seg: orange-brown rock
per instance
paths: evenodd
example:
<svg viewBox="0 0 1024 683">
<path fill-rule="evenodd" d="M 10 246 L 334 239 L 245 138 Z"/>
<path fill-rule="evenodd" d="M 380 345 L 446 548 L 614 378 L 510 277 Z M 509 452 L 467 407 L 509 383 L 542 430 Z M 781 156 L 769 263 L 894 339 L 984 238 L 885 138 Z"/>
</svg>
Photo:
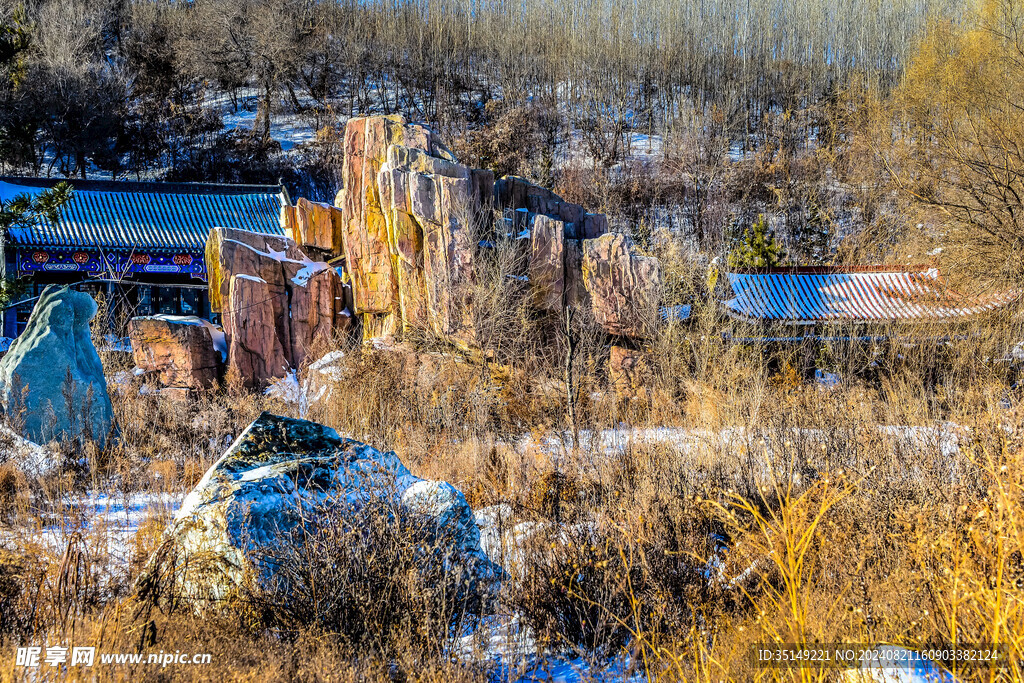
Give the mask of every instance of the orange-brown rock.
<svg viewBox="0 0 1024 683">
<path fill-rule="evenodd" d="M 240 229 L 219 227 L 211 230 L 206 243 L 205 252 L 211 308 L 214 312 L 223 312 L 228 293 L 230 274 L 242 272 L 262 276 L 267 275 L 276 282 L 278 278 L 268 272 L 281 257 L 300 262 L 306 257 L 293 241 L 283 236 L 262 234 Z"/>
<path fill-rule="evenodd" d="M 280 332 L 276 324 L 271 289 L 266 281 L 256 276 L 245 274 L 233 274 L 229 281 L 229 302 L 237 313 L 225 319 L 225 332 L 229 340 L 229 373 L 235 373 L 244 385 L 250 387 L 261 387 L 273 378 L 284 377 L 290 367 L 290 363 L 280 339 Z"/>
<path fill-rule="evenodd" d="M 474 280 L 475 228 L 490 215 L 492 175 L 484 171 L 474 171 L 454 162 L 429 155 L 425 151 L 392 144 L 378 178 L 378 185 L 388 229 L 388 245 L 393 258 L 395 276 L 398 287 L 398 312 L 404 331 L 428 330 L 464 348 L 474 345 L 471 292 Z"/>
<path fill-rule="evenodd" d="M 301 367 L 309 358 L 309 354 L 321 348 L 326 348 L 338 337 L 348 332 L 350 317 L 341 314 L 339 304 L 342 300 L 342 282 L 338 272 L 324 263 L 314 263 L 305 266 L 289 278 L 291 284 L 290 291 L 291 336 L 290 345 L 292 367 Z"/>
<path fill-rule="evenodd" d="M 530 245 L 528 271 L 531 291 L 535 306 L 543 310 L 554 311 L 561 311 L 563 306 L 566 258 L 565 247 L 565 223 L 542 214 L 535 217 L 530 234 Z"/>
<path fill-rule="evenodd" d="M 181 387 L 191 389 L 207 389 L 216 386 L 219 369 L 220 353 L 215 347 L 211 324 L 193 316 L 149 316 L 132 318 L 128 325 L 129 336 L 136 366 L 146 373 L 156 373 L 162 385 L 169 387 Z"/>
<path fill-rule="evenodd" d="M 453 161 L 451 155 L 434 137 L 430 130 L 422 126 L 407 123 L 401 116 L 373 116 L 348 120 L 344 138 L 343 189 L 336 200 L 342 211 L 341 229 L 347 265 L 352 276 L 356 313 L 389 313 L 398 311 L 398 285 L 395 262 L 389 245 L 388 230 L 377 181 L 381 166 L 385 163 L 390 145 L 402 145 L 410 149 L 418 149 L 430 155 Z"/>
<path fill-rule="evenodd" d="M 626 400 L 646 396 L 651 377 L 650 354 L 644 351 L 616 345 L 612 345 L 610 352 L 608 371 L 610 383 L 617 397 L 621 400 Z"/>
<path fill-rule="evenodd" d="M 565 243 L 565 281 L 564 285 L 565 291 L 565 305 L 575 310 L 591 315 L 592 304 L 590 295 L 586 287 L 583 276 L 583 240 L 567 239 Z"/>
<path fill-rule="evenodd" d="M 352 323 L 351 313 L 346 310 L 347 289 L 337 271 L 325 262 L 311 261 L 292 240 L 281 237 L 236 235 L 222 228 L 214 228 L 207 242 L 208 263 L 216 263 L 216 276 L 210 279 L 211 300 L 217 294 L 229 352 L 228 365 L 247 385 L 258 386 L 303 364 L 318 344 L 323 345 L 348 331 Z M 234 336 L 239 331 L 245 331 L 245 337 L 236 343 Z"/>
<path fill-rule="evenodd" d="M 598 238 L 583 241 L 583 280 L 592 302 L 592 308 L 596 322 L 611 334 L 642 339 L 651 335 L 657 322 L 658 308 L 661 292 L 660 264 L 658 260 L 635 253 L 632 242 L 627 236 L 616 233 L 608 233 Z"/>
<path fill-rule="evenodd" d="M 342 211 L 330 205 L 310 201 L 304 198 L 299 198 L 293 207 L 285 207 L 285 228 L 292 240 L 298 244 L 316 249 L 328 255 L 339 255 L 343 252 L 342 239 Z"/>
</svg>

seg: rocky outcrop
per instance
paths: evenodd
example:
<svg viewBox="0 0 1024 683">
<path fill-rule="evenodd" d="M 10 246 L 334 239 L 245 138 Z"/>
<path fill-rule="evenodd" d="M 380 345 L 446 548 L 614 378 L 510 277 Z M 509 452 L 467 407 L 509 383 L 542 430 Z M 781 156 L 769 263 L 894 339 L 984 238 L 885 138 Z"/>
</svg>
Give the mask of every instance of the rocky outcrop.
<svg viewBox="0 0 1024 683">
<path fill-rule="evenodd" d="M 357 118 L 348 122 L 345 137 L 344 187 L 335 200 L 342 212 L 342 233 L 347 269 L 352 281 L 355 312 L 361 316 L 365 339 L 390 337 L 399 332 L 428 331 L 465 348 L 475 345 L 471 296 L 478 225 L 490 222 L 493 174 L 460 165 L 426 127 L 406 123 L 400 116 Z"/>
<path fill-rule="evenodd" d="M 229 373 L 233 373 L 245 386 L 261 386 L 272 378 L 284 377 L 291 365 L 284 343 L 283 334 L 288 335 L 287 329 L 282 331 L 279 318 L 275 310 L 274 300 L 280 298 L 275 288 L 265 280 L 253 275 L 242 273 L 231 276 L 228 302 L 229 308 L 224 313 L 225 331 L 229 346 Z"/>
<path fill-rule="evenodd" d="M 0 363 L 0 394 L 5 412 L 17 423 L 22 423 L 21 435 L 38 444 L 52 440 L 95 440 L 102 448 L 113 429 L 113 411 L 101 362 L 92 341 L 89 324 L 97 310 L 96 304 L 88 294 L 52 285 L 45 289 L 36 303 L 24 332 L 14 342 Z"/>
<path fill-rule="evenodd" d="M 660 264 L 657 259 L 641 256 L 634 251 L 632 242 L 625 234 L 609 233 L 595 239 L 583 240 L 583 281 L 592 302 L 592 308 L 596 321 L 610 334 L 636 338 L 650 337 L 658 320 L 658 309 L 661 290 Z"/>
<path fill-rule="evenodd" d="M 493 176 L 428 154 L 424 151 L 393 144 L 379 173 L 378 183 L 398 291 L 397 309 L 404 331 L 427 330 L 465 349 L 476 344 L 473 321 L 472 288 L 475 281 L 476 226 L 490 213 L 490 192 L 485 190 L 493 181 Z"/>
<path fill-rule="evenodd" d="M 299 367 L 318 344 L 324 344 L 348 330 L 351 318 L 343 307 L 344 289 L 338 272 L 323 261 L 311 261 L 292 239 L 278 236 L 262 235 L 229 228 L 216 228 L 210 232 L 206 247 L 212 309 L 221 314 L 228 350 L 228 371 L 236 375 L 248 386 L 261 386 L 271 379 L 283 377 L 291 367 Z"/>
<path fill-rule="evenodd" d="M 283 236 L 258 233 L 236 228 L 215 228 L 209 233 L 205 247 L 205 256 L 208 278 L 211 309 L 216 312 L 222 312 L 225 308 L 230 285 L 230 274 L 243 272 L 261 277 L 267 275 L 273 280 L 277 279 L 271 271 L 277 270 L 276 264 L 283 258 L 301 263 L 305 259 L 305 255 L 293 240 Z"/>
<path fill-rule="evenodd" d="M 129 336 L 136 366 L 145 373 L 155 374 L 163 386 L 198 390 L 213 388 L 217 383 L 222 364 L 226 357 L 223 333 L 210 323 L 195 316 L 180 316 L 159 315 L 133 318 L 128 325 Z"/>
<path fill-rule="evenodd" d="M 342 235 L 343 218 L 341 210 L 328 204 L 318 203 L 300 197 L 294 206 L 284 206 L 284 228 L 293 241 L 304 247 L 314 249 L 326 256 L 337 256 L 343 252 Z"/>
<path fill-rule="evenodd" d="M 518 177 L 507 176 L 495 183 L 495 203 L 505 214 L 506 228 L 510 234 L 529 235 L 528 276 L 535 305 L 540 309 L 560 313 L 565 305 L 592 318 L 610 334 L 643 339 L 652 332 L 661 292 L 660 271 L 657 260 L 637 254 L 631 241 L 624 235 L 608 232 L 607 218 L 602 214 L 587 213 L 583 207 L 566 201 L 553 192 Z"/>
<path fill-rule="evenodd" d="M 344 139 L 343 189 L 335 200 L 342 212 L 342 238 L 347 265 L 353 279 L 356 313 L 394 316 L 398 310 L 398 282 L 388 230 L 378 184 L 378 174 L 386 161 L 390 145 L 399 145 L 424 152 L 431 156 L 450 161 L 455 160 L 426 127 L 407 123 L 398 115 L 357 118 L 347 121 Z"/>
<path fill-rule="evenodd" d="M 336 431 L 318 424 L 264 413 L 245 430 L 188 495 L 168 529 L 164 549 L 150 561 L 142 583 L 158 575 L 172 593 L 163 597 L 182 599 L 202 609 L 221 605 L 243 585 L 274 586 L 279 569 L 293 553 L 303 553 L 303 540 L 315 534 L 319 524 L 335 522 L 359 524 L 359 507 L 374 501 L 384 503 L 398 517 L 415 520 L 425 547 L 440 548 L 442 556 L 424 551 L 422 562 L 438 562 L 458 575 L 462 584 L 474 588 L 488 586 L 501 578 L 501 569 L 489 561 L 480 546 L 480 535 L 472 513 L 462 494 L 448 483 L 421 480 L 410 473 L 393 452 L 382 453 L 365 444 L 339 437 Z"/>
</svg>

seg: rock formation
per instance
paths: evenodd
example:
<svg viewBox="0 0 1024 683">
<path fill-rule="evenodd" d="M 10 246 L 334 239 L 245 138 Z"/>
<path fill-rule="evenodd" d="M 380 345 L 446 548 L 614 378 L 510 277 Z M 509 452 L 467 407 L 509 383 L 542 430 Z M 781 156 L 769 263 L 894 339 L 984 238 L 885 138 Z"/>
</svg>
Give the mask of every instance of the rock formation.
<svg viewBox="0 0 1024 683">
<path fill-rule="evenodd" d="M 102 447 L 113 430 L 113 411 L 101 362 L 92 341 L 89 323 L 96 314 L 97 306 L 89 295 L 52 284 L 46 288 L 36 303 L 24 332 L 14 342 L 0 363 L 0 394 L 5 412 L 17 423 L 23 422 L 22 435 L 37 443 L 67 439 L 94 440 Z"/>
<path fill-rule="evenodd" d="M 166 533 L 168 547 L 151 561 L 145 576 L 159 575 L 167 580 L 175 595 L 198 607 L 215 607 L 248 581 L 264 586 L 272 585 L 284 554 L 299 551 L 306 532 L 315 533 L 319 521 L 353 514 L 364 503 L 375 500 L 389 505 L 396 515 L 407 515 L 425 522 L 418 526 L 445 550 L 443 558 L 425 552 L 423 562 L 441 562 L 477 588 L 501 579 L 501 569 L 489 561 L 480 546 L 480 535 L 472 512 L 462 494 L 448 483 L 421 480 L 410 473 L 393 452 L 382 453 L 365 444 L 339 437 L 336 431 L 318 424 L 264 413 L 245 430 L 188 495 Z"/>
<path fill-rule="evenodd" d="M 342 253 L 342 211 L 330 205 L 310 201 L 304 198 L 299 198 L 294 206 L 284 206 L 284 228 L 292 240 L 303 247 L 316 250 L 326 256 L 336 256 Z"/>
<path fill-rule="evenodd" d="M 145 373 L 155 373 L 163 386 L 198 390 L 216 387 L 222 364 L 226 357 L 223 333 L 210 323 L 194 316 L 180 316 L 158 315 L 132 318 L 128 323 L 129 336 L 136 366 Z"/>
<path fill-rule="evenodd" d="M 378 185 L 388 237 L 388 248 L 393 258 L 393 271 L 398 293 L 396 312 L 400 315 L 403 330 L 426 329 L 460 347 L 466 348 L 476 345 L 473 318 L 472 288 L 475 282 L 475 254 L 477 246 L 477 227 L 490 213 L 490 186 L 493 182 L 493 175 L 432 156 L 421 150 L 392 144 L 378 176 Z"/>
<path fill-rule="evenodd" d="M 592 302 L 592 308 L 596 321 L 610 334 L 644 339 L 652 334 L 658 319 L 658 310 L 661 287 L 660 264 L 657 259 L 641 256 L 635 253 L 630 239 L 623 234 L 609 233 L 598 238 L 583 240 L 583 281 Z"/>
<path fill-rule="evenodd" d="M 504 213 L 507 220 L 513 217 L 509 214 L 520 211 L 528 225 L 536 215 L 543 215 L 562 223 L 566 239 L 591 239 L 599 237 L 608 230 L 607 218 L 602 214 L 588 213 L 582 206 L 566 201 L 552 191 L 537 185 L 517 176 L 507 176 L 498 180 L 494 185 L 495 207 Z"/>
<path fill-rule="evenodd" d="M 525 283 L 535 308 L 560 316 L 567 305 L 612 335 L 635 339 L 649 337 L 655 326 L 661 290 L 658 260 L 640 255 L 626 236 L 608 232 L 608 219 L 514 175 L 495 180 L 492 173 L 459 164 L 428 129 L 397 116 L 374 116 L 349 120 L 344 135 L 343 185 L 333 207 L 304 200 L 283 209 L 282 224 L 294 239 L 218 228 L 211 233 L 206 252 L 213 310 L 223 313 L 231 365 L 249 385 L 262 384 L 303 363 L 315 339 L 325 339 L 358 319 L 365 340 L 430 334 L 466 351 L 483 351 L 476 327 L 479 313 L 474 301 L 480 277 L 481 251 L 510 238 L 515 242 L 522 270 L 514 276 Z M 307 253 L 323 259 L 343 254 L 332 262 L 344 275 L 323 263 L 310 261 Z M 348 294 L 350 318 L 339 314 Z"/>
<path fill-rule="evenodd" d="M 342 234 L 347 270 L 353 282 L 355 312 L 362 317 L 365 338 L 389 337 L 400 331 L 428 330 L 464 348 L 474 344 L 470 290 L 473 283 L 477 223 L 489 219 L 493 174 L 461 166 L 426 127 L 407 123 L 399 116 L 350 119 L 346 127 L 343 176 L 345 185 L 335 201 L 342 209 Z"/>
<path fill-rule="evenodd" d="M 529 267 L 529 281 L 535 305 L 542 310 L 562 311 L 565 286 L 566 257 L 564 224 L 545 215 L 537 215 L 534 220 L 530 236 Z"/>
<path fill-rule="evenodd" d="M 228 350 L 228 370 L 234 370 L 247 386 L 261 386 L 269 379 L 283 377 L 291 367 L 300 366 L 317 343 L 328 341 L 347 330 L 350 319 L 344 307 L 344 287 L 336 270 L 323 262 L 310 260 L 292 240 L 286 237 L 258 234 L 230 228 L 216 228 L 210 232 L 206 247 L 211 308 L 221 314 Z"/>
<path fill-rule="evenodd" d="M 395 144 L 422 151 L 440 159 L 454 161 L 453 157 L 435 138 L 428 128 L 407 124 L 401 116 L 374 116 L 351 119 L 347 124 L 344 138 L 343 187 L 335 202 L 342 209 L 342 238 L 347 266 L 352 277 L 356 313 L 365 316 L 376 316 L 384 321 L 363 321 L 368 329 L 380 328 L 386 332 L 397 330 L 398 282 L 378 182 L 378 174 L 386 161 L 389 147 Z"/>
<path fill-rule="evenodd" d="M 649 333 L 648 315 L 661 294 L 656 261 L 633 254 L 632 243 L 624 238 L 592 244 L 608 232 L 607 219 L 524 179 L 510 176 L 494 181 L 492 174 L 458 164 L 427 130 L 395 116 L 353 119 L 346 127 L 344 185 L 335 202 L 342 210 L 342 241 L 353 288 L 355 312 L 362 317 L 364 339 L 393 336 L 400 331 L 426 330 L 464 349 L 476 346 L 472 292 L 476 279 L 477 252 L 482 236 L 493 235 L 493 209 L 501 212 L 508 235 L 528 238 L 528 273 L 533 299 L 539 309 L 560 313 L 564 304 L 588 311 L 612 335 L 643 336 Z M 584 275 L 586 260 L 591 272 L 618 279 L 607 283 Z"/>
</svg>

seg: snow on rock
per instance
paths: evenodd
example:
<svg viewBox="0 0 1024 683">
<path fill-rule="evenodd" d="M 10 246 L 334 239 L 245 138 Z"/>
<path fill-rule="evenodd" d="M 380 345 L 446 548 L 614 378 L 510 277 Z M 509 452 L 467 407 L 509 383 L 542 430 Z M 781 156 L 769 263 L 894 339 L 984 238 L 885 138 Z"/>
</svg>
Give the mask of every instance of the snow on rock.
<svg viewBox="0 0 1024 683">
<path fill-rule="evenodd" d="M 334 430 L 316 423 L 263 413 L 241 434 L 187 496 L 166 534 L 172 552 L 153 557 L 147 571 L 171 577 L 174 593 L 198 606 L 219 604 L 249 578 L 266 587 L 275 579 L 281 555 L 295 550 L 306 532 L 315 532 L 317 521 L 328 515 L 347 515 L 372 499 L 391 504 L 396 514 L 427 522 L 435 538 L 445 538 L 445 557 L 435 559 L 465 573 L 469 583 L 486 590 L 494 587 L 503 572 L 484 555 L 470 509 L 461 493 L 446 483 L 428 482 L 413 476 L 393 452 L 382 453 L 365 444 L 340 437 Z"/>
<path fill-rule="evenodd" d="M 296 371 L 291 370 L 282 378 L 271 383 L 265 391 L 266 395 L 288 404 L 297 406 L 299 415 L 305 417 L 311 407 L 330 396 L 333 385 L 343 380 L 343 373 L 340 364 L 345 356 L 343 351 L 337 350 L 328 353 L 310 365 L 305 374 L 305 378 L 300 381 Z"/>
<path fill-rule="evenodd" d="M 331 267 L 325 262 L 316 262 L 307 260 L 301 269 L 297 272 L 295 276 L 291 278 L 292 282 L 300 286 L 306 286 L 313 275 L 319 272 L 326 270 Z"/>
</svg>

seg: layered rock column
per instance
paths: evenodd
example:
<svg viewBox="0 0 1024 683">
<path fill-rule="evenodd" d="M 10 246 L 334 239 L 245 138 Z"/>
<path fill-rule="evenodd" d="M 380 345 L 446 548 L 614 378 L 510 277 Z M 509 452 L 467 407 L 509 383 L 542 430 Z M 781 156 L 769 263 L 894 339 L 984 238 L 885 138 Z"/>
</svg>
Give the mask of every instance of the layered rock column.
<svg viewBox="0 0 1024 683">
<path fill-rule="evenodd" d="M 378 185 L 389 238 L 388 245 L 394 257 L 394 273 L 398 289 L 398 311 L 405 333 L 417 329 L 428 330 L 458 346 L 467 348 L 476 344 L 473 324 L 472 289 L 475 279 L 476 226 L 490 215 L 490 194 L 484 190 L 494 182 L 489 172 L 471 170 L 464 166 L 431 156 L 421 150 L 393 144 L 378 177 Z"/>
<path fill-rule="evenodd" d="M 407 124 L 401 116 L 374 116 L 352 119 L 347 123 L 344 140 L 343 189 L 335 200 L 342 212 L 342 239 L 348 271 L 352 277 L 356 312 L 364 317 L 364 327 L 387 335 L 397 330 L 399 322 L 398 250 L 391 237 L 378 183 L 378 175 L 387 158 L 390 145 L 402 145 L 448 161 L 454 161 L 454 157 L 435 138 L 432 132 L 423 126 Z"/>
<path fill-rule="evenodd" d="M 531 290 L 535 306 L 543 310 L 558 311 L 562 310 L 565 287 L 566 262 L 565 237 L 564 224 L 545 215 L 537 215 L 530 232 L 529 277 Z"/>
</svg>

